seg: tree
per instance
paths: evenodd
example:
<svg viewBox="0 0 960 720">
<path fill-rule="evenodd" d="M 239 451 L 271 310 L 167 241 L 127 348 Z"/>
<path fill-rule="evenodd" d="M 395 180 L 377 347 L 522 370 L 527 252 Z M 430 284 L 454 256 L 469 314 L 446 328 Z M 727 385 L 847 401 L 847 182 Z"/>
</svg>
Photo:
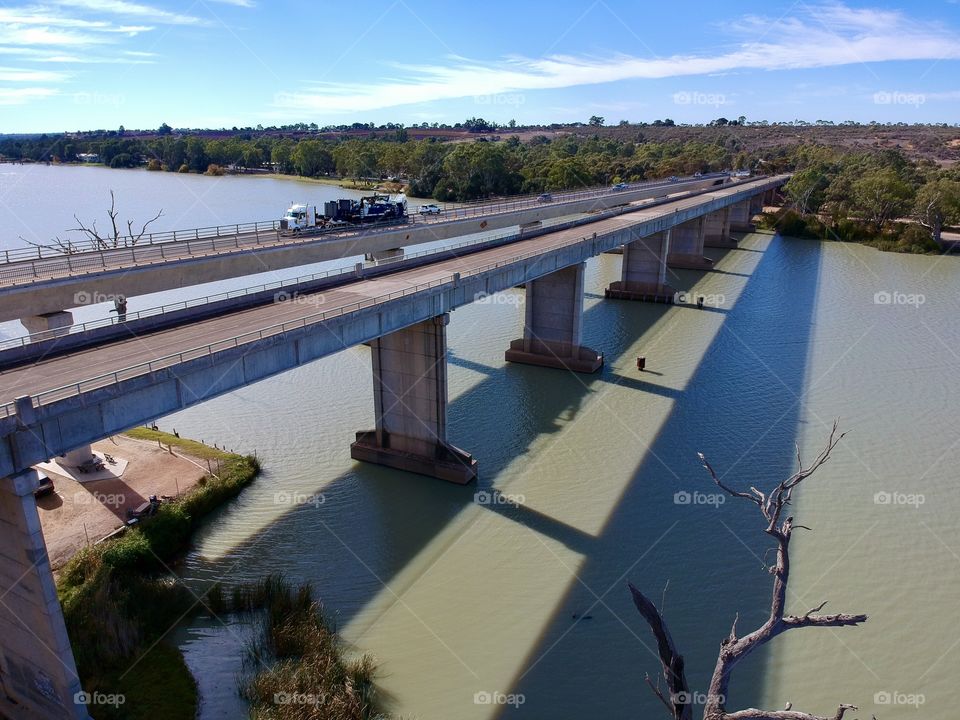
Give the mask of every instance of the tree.
<svg viewBox="0 0 960 720">
<path fill-rule="evenodd" d="M 715 484 L 726 494 L 756 504 L 763 519 L 764 532 L 776 542 L 776 562 L 769 570 L 774 578 L 770 614 L 760 627 L 742 636 L 738 636 L 736 619 L 728 636 L 722 641 L 703 711 L 703 720 L 826 720 L 830 719 L 791 709 L 790 704 L 782 711 L 748 709 L 728 713 L 726 703 L 733 669 L 739 662 L 777 636 L 789 630 L 800 628 L 856 626 L 868 620 L 865 614 L 821 614 L 825 602 L 801 615 L 785 614 L 790 567 L 789 545 L 794 529 L 806 527 L 795 524 L 793 516 L 783 517 L 784 510 L 790 505 L 794 490 L 824 464 L 845 434 L 838 434 L 835 422 L 826 446 L 810 466 L 804 468 L 798 451 L 797 455 L 798 469 L 792 476 L 778 483 L 772 491 L 764 493 L 753 487 L 746 491 L 737 490 L 725 484 L 702 454 L 698 456 Z M 673 720 L 692 720 L 691 692 L 686 679 L 684 660 L 677 650 L 662 614 L 644 594 L 630 583 L 629 587 L 636 608 L 649 625 L 657 642 L 658 651 L 668 696 L 647 677 L 648 684 L 664 705 Z M 856 705 L 840 704 L 831 720 L 841 720 L 848 710 L 857 710 Z"/>
<path fill-rule="evenodd" d="M 946 179 L 935 179 L 926 183 L 918 190 L 913 208 L 913 216 L 921 225 L 929 230 L 935 242 L 940 243 L 942 229 L 945 225 L 954 224 L 960 221 L 960 182 Z"/>
<path fill-rule="evenodd" d="M 605 118 L 601 116 L 594 115 L 589 118 L 588 124 L 593 127 L 598 127 L 603 126 L 605 122 Z"/>
<path fill-rule="evenodd" d="M 829 183 L 825 168 L 821 166 L 811 166 L 794 173 L 784 188 L 787 194 L 796 205 L 802 215 L 812 212 L 817 212 L 824 201 L 825 197 L 824 193 Z"/>
<path fill-rule="evenodd" d="M 913 188 L 906 182 L 892 168 L 879 168 L 868 171 L 852 183 L 850 200 L 854 211 L 862 215 L 864 219 L 881 229 L 888 221 L 901 215 L 907 211 L 913 198 Z"/>
<path fill-rule="evenodd" d="M 166 123 L 162 123 L 158 130 L 158 135 L 163 136 L 170 135 L 172 131 L 172 127 Z"/>
</svg>

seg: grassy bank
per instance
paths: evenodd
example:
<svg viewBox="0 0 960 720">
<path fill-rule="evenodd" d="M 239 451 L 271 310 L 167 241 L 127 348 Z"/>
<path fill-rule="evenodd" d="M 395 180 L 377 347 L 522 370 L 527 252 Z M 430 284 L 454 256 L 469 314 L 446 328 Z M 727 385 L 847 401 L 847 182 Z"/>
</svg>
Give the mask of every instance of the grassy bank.
<svg viewBox="0 0 960 720">
<path fill-rule="evenodd" d="M 56 583 L 83 688 L 88 692 L 123 693 L 126 702 L 119 706 L 91 706 L 90 711 L 95 718 L 194 718 L 197 700 L 195 684 L 178 650 L 163 643 L 163 636 L 182 618 L 200 606 L 190 591 L 170 577 L 168 564 L 188 548 L 192 535 L 207 515 L 238 494 L 260 472 L 256 458 L 230 454 L 175 436 L 140 428 L 129 433 L 134 438 L 163 442 L 201 459 L 218 460 L 219 472 L 204 477 L 194 488 L 175 501 L 163 503 L 156 515 L 113 539 L 82 549 L 62 568 Z"/>
<path fill-rule="evenodd" d="M 238 681 L 240 694 L 250 702 L 252 719 L 260 720 L 372 720 L 387 717 L 377 711 L 373 699 L 374 662 L 368 654 L 349 661 L 345 656 L 342 642 L 326 621 L 321 605 L 314 599 L 310 585 L 294 587 L 280 576 L 269 576 L 257 583 L 236 586 L 227 592 L 217 586 L 207 594 L 211 607 L 216 612 L 250 613 L 259 623 L 257 635 L 249 648 L 247 662 L 249 672 Z"/>
</svg>

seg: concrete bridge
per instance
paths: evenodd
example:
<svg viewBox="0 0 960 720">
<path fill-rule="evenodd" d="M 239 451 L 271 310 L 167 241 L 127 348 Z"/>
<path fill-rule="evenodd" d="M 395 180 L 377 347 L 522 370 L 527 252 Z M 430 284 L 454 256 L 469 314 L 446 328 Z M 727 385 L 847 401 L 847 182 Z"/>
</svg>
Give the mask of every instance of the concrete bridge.
<svg viewBox="0 0 960 720">
<path fill-rule="evenodd" d="M 478 476 L 478 460 L 448 441 L 446 426 L 447 396 L 446 327 L 455 308 L 522 284 L 526 287 L 524 333 L 504 350 L 508 361 L 593 373 L 603 365 L 603 354 L 581 344 L 585 260 L 623 245 L 622 278 L 606 290 L 609 298 L 668 301 L 673 292 L 666 282 L 667 266 L 710 268 L 704 247 L 735 244 L 730 231 L 745 231 L 763 196 L 786 182 L 785 175 L 723 186 L 710 192 L 628 212 L 609 210 L 590 222 L 575 221 L 533 235 L 460 254 L 440 254 L 428 260 L 397 263 L 392 271 L 372 278 L 358 275 L 287 301 L 225 310 L 220 314 L 156 331 L 155 344 L 123 339 L 12 368 L 0 374 L 0 398 L 13 400 L 0 407 L 0 529 L 3 539 L 3 601 L 0 605 L 0 631 L 4 636 L 0 664 L 5 692 L 29 718 L 87 718 L 86 709 L 73 701 L 80 686 L 54 586 L 33 495 L 38 480 L 32 465 L 69 453 L 115 433 L 361 343 L 370 344 L 374 379 L 375 428 L 359 430 L 350 449 L 354 458 L 465 484 Z M 159 358 L 146 346 L 161 343 L 168 354 Z"/>
<path fill-rule="evenodd" d="M 105 249 L 79 245 L 69 255 L 57 248 L 27 248 L 0 253 L 0 322 L 20 319 L 31 334 L 72 325 L 72 315 L 66 311 L 80 304 L 78 297 L 133 296 L 358 255 L 380 258 L 400 253 L 405 247 L 516 226 L 529 226 L 560 216 L 601 211 L 618 206 L 701 190 L 730 180 L 724 173 L 696 178 L 639 183 L 617 192 L 609 188 L 556 194 L 549 203 L 530 197 L 448 208 L 439 216 L 421 216 L 413 212 L 406 222 L 382 226 L 332 230 L 311 234 L 282 233 L 276 221 L 152 235 L 132 246 Z"/>
</svg>

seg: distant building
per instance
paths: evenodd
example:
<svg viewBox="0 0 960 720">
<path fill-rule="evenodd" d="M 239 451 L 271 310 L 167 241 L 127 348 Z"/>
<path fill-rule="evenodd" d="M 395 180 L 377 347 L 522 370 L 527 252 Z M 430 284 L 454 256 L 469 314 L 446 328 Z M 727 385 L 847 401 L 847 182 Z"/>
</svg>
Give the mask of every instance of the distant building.
<svg viewBox="0 0 960 720">
<path fill-rule="evenodd" d="M 77 156 L 80 162 L 89 163 L 100 163 L 100 158 L 99 154 L 93 153 L 79 153 Z"/>
</svg>

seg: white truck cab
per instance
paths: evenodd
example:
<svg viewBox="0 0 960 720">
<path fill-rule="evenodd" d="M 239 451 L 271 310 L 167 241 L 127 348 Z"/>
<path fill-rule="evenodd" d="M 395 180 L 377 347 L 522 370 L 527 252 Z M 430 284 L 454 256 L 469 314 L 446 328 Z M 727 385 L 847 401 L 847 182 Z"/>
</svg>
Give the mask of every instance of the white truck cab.
<svg viewBox="0 0 960 720">
<path fill-rule="evenodd" d="M 280 222 L 281 230 L 288 230 L 296 232 L 308 228 L 312 228 L 317 226 L 317 216 L 315 206 L 311 206 L 304 204 L 292 204 L 287 210 Z"/>
</svg>

